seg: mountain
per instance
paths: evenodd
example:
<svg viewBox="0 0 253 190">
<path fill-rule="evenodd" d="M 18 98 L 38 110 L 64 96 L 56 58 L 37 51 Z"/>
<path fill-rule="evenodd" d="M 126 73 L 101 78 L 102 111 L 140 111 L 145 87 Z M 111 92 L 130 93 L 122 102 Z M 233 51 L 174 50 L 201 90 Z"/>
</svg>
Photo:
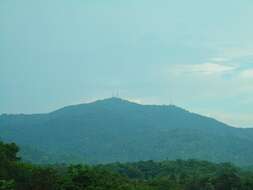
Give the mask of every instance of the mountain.
<svg viewBox="0 0 253 190">
<path fill-rule="evenodd" d="M 215 162 L 225 162 L 229 161 L 241 165 L 253 165 L 253 129 L 235 128 L 211 118 L 206 117 L 193 113 L 172 105 L 144 105 L 138 104 L 117 98 L 110 98 L 85 104 L 68 106 L 50 113 L 25 115 L 26 114 L 12 115 L 4 114 L 0 116 L 0 138 L 8 142 L 13 141 L 20 145 L 22 155 L 26 160 L 40 163 L 67 162 L 105 163 L 119 161 L 123 162 L 143 160 L 185 159 L 192 158 L 212 161 Z"/>
</svg>

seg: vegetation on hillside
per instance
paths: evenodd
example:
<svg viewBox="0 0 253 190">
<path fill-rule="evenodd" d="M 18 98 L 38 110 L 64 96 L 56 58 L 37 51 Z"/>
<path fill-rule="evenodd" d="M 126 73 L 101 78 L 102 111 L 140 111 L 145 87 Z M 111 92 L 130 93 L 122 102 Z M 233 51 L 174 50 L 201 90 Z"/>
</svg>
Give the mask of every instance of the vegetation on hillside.
<svg viewBox="0 0 253 190">
<path fill-rule="evenodd" d="M 181 160 L 157 162 L 151 161 L 142 161 L 134 163 L 117 163 L 102 165 L 86 166 L 88 165 L 73 165 L 69 166 L 63 165 L 40 166 L 22 162 L 17 156 L 18 148 L 14 143 L 8 144 L 0 142 L 0 190 L 201 190 L 253 190 L 253 172 L 243 170 L 228 163 L 216 164 L 205 161 L 189 160 L 185 161 Z"/>
<path fill-rule="evenodd" d="M 59 110 L 47 114 L 17 115 L 0 115 L 0 130 L 1 138 L 6 142 L 16 142 L 21 148 L 21 155 L 24 160 L 40 164 L 51 164 L 61 162 L 74 164 L 79 163 L 87 163 L 91 164 L 119 162 L 135 162 L 141 160 L 154 160 L 159 161 L 167 159 L 171 160 L 180 159 L 193 159 L 207 160 L 213 162 L 230 162 L 242 166 L 253 165 L 253 129 L 246 129 L 234 128 L 210 118 L 204 117 L 187 111 L 178 107 L 174 106 L 140 105 L 116 98 L 112 98 L 91 103 L 65 107 Z M 244 154 L 238 154 L 239 151 Z"/>
</svg>

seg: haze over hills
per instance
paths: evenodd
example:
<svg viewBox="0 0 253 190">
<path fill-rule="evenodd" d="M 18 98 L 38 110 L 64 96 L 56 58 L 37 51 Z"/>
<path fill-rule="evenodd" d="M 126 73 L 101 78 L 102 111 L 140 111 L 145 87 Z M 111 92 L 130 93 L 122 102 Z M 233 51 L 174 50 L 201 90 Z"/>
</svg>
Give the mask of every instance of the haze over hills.
<svg viewBox="0 0 253 190">
<path fill-rule="evenodd" d="M 25 160 L 41 163 L 68 162 L 105 163 L 119 161 L 123 162 L 132 161 L 145 160 L 184 159 L 193 158 L 218 162 L 225 162 L 229 161 L 241 165 L 253 165 L 253 129 L 235 128 L 213 119 L 190 112 L 173 105 L 143 105 L 116 98 L 110 98 L 90 103 L 70 106 L 65 107 L 50 113 L 25 115 L 26 114 L 12 115 L 4 114 L 0 116 L 0 138 L 6 141 L 13 141 L 20 145 L 22 154 Z"/>
</svg>

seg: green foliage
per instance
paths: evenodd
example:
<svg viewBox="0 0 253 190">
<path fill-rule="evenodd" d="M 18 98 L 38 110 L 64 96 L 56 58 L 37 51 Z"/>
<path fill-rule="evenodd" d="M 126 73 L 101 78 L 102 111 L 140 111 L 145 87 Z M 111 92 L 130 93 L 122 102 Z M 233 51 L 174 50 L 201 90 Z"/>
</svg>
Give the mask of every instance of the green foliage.
<svg viewBox="0 0 253 190">
<path fill-rule="evenodd" d="M 47 114 L 15 115 L 0 115 L 0 132 L 2 139 L 11 142 L 15 142 L 19 144 L 21 148 L 21 155 L 24 161 L 40 164 L 66 163 L 71 164 L 87 163 L 91 164 L 119 162 L 135 162 L 141 160 L 162 160 L 189 159 L 193 158 L 215 162 L 230 162 L 242 166 L 253 165 L 253 129 L 242 129 L 234 128 L 210 118 L 204 117 L 187 111 L 178 107 L 172 106 L 140 105 L 116 98 L 91 103 L 65 107 L 61 109 Z"/>
<path fill-rule="evenodd" d="M 14 190 L 15 186 L 15 184 L 14 180 L 0 180 L 0 190 Z"/>
<path fill-rule="evenodd" d="M 70 166 L 67 173 L 64 177 L 60 183 L 60 189 L 65 190 L 72 189 L 83 190 L 81 189 L 94 190 L 98 190 L 96 189 L 103 190 L 115 189 L 120 190 L 127 190 L 131 189 L 136 190 L 146 190 L 150 189 L 147 185 L 135 182 L 132 181 L 120 175 L 107 170 L 101 168 L 78 165 L 74 165 L 76 166 Z"/>
<path fill-rule="evenodd" d="M 18 147 L 14 144 L 5 144 L 0 141 L 0 149 L 1 161 L 0 170 L 1 175 L 0 182 L 0 190 L 253 190 L 253 172 L 249 171 L 243 170 L 229 163 L 216 164 L 205 161 L 193 160 L 181 160 L 157 162 L 151 161 L 143 161 L 132 163 L 115 163 L 103 165 L 95 165 L 91 166 L 85 165 L 53 165 L 49 166 L 43 165 L 42 166 L 21 162 L 17 155 Z"/>
<path fill-rule="evenodd" d="M 96 166 L 98 167 L 107 168 L 107 169 L 128 177 L 133 180 L 141 180 L 146 182 L 152 188 L 158 190 L 200 190 L 238 190 L 253 189 L 253 173 L 242 170 L 233 165 L 227 163 L 217 164 L 211 163 L 206 161 L 190 160 L 185 161 L 183 160 L 178 160 L 174 161 L 170 161 L 156 162 L 151 161 L 121 164 L 122 163 L 118 163 Z M 138 171 L 138 175 L 133 175 L 131 171 Z"/>
<path fill-rule="evenodd" d="M 15 162 L 20 159 L 16 156 L 16 155 L 19 149 L 18 148 L 14 143 L 9 144 L 5 144 L 1 142 L 0 143 L 0 179 L 7 178 L 9 177 L 11 172 L 13 172 Z"/>
</svg>

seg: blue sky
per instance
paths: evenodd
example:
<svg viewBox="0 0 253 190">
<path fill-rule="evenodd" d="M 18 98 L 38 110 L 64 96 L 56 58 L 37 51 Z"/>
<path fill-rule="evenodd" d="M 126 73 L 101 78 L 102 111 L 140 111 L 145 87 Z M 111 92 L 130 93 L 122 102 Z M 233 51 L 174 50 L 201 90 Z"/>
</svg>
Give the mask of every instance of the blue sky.
<svg viewBox="0 0 253 190">
<path fill-rule="evenodd" d="M 253 15 L 253 0 L 230 1 L 226 0 L 205 1 L 201 0 L 185 1 L 158 0 L 154 1 L 144 0 L 110 0 L 104 1 L 88 0 L 0 0 L 0 113 L 34 113 L 47 112 L 66 105 L 91 101 L 97 99 L 109 97 L 118 90 L 121 97 L 145 104 L 168 104 L 172 103 L 192 111 L 207 115 L 236 126 L 243 127 L 253 127 L 253 27 L 252 23 Z"/>
</svg>

